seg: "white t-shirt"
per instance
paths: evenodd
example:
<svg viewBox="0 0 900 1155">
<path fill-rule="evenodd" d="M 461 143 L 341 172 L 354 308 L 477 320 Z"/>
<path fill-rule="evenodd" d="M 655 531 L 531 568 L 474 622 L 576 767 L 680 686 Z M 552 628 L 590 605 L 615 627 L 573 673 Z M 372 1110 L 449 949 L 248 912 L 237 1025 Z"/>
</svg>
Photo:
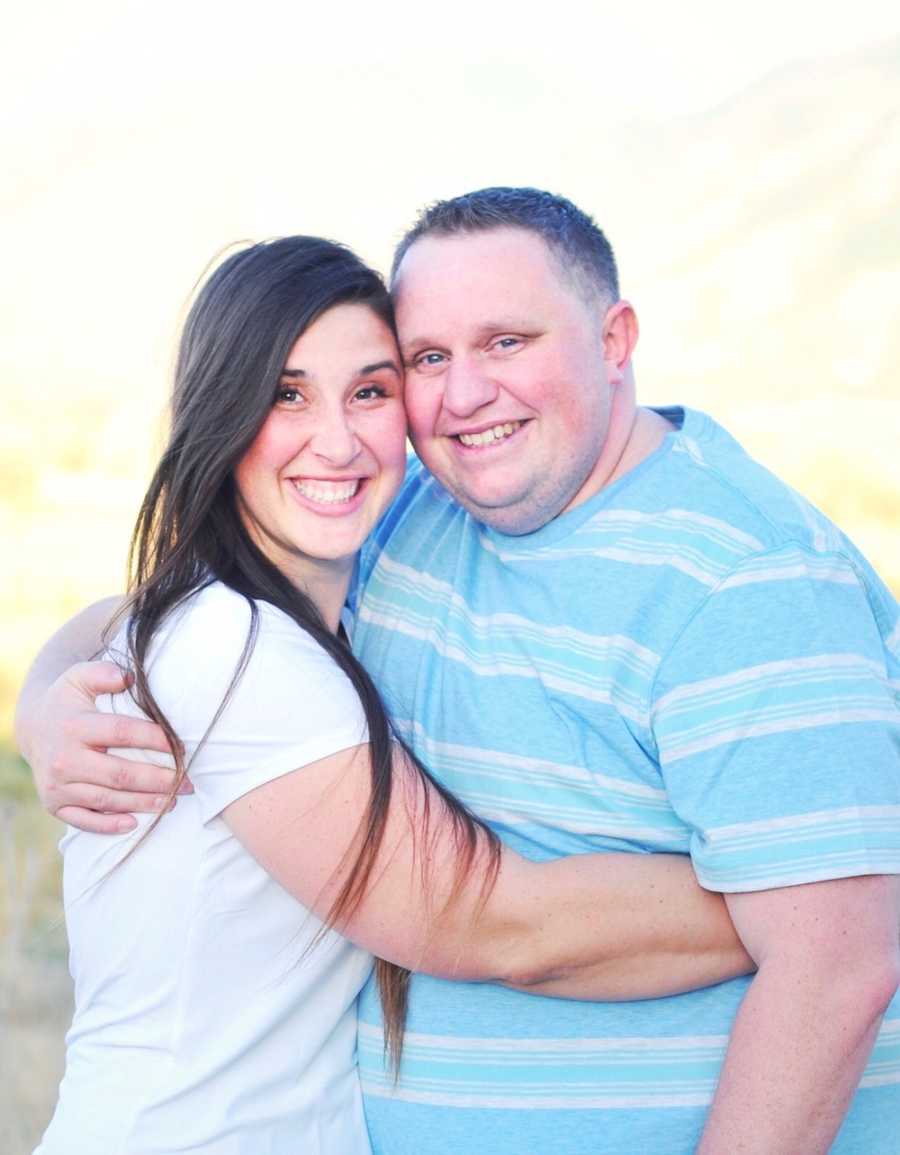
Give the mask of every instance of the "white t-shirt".
<svg viewBox="0 0 900 1155">
<path fill-rule="evenodd" d="M 323 650 L 279 610 L 260 602 L 256 647 L 227 707 L 189 769 L 194 788 L 124 862 L 136 834 L 110 837 L 70 829 L 63 838 L 65 907 L 76 1001 L 58 1106 L 38 1151 L 42 1155 L 169 1155 L 179 1152 L 231 1155 L 358 1155 L 369 1152 L 355 1063 L 356 997 L 371 970 L 371 956 L 331 931 L 305 953 L 322 924 L 261 869 L 219 817 L 228 804 L 263 783 L 367 739 L 364 713 L 350 682 Z M 150 684 L 156 700 L 182 740 L 190 759 L 224 697 L 248 634 L 250 613 L 246 600 L 219 583 L 198 592 L 161 627 L 149 656 Z M 97 700 L 101 710 L 140 715 L 129 694 Z M 127 755 L 160 761 L 162 756 L 123 751 Z M 143 815 L 138 834 L 151 820 Z"/>
</svg>

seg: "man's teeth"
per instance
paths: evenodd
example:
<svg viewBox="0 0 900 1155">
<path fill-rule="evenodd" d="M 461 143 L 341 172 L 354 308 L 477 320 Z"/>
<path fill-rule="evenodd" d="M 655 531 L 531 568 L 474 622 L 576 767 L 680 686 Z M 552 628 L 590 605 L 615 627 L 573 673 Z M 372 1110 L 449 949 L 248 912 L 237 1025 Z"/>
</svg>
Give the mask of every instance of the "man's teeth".
<svg viewBox="0 0 900 1155">
<path fill-rule="evenodd" d="M 309 500 L 323 504 L 335 504 L 349 501 L 357 493 L 360 483 L 359 478 L 349 481 L 334 482 L 319 480 L 300 480 L 293 483 L 297 491 Z"/>
<path fill-rule="evenodd" d="M 457 436 L 463 445 L 476 447 L 490 444 L 503 439 L 509 436 L 521 427 L 522 421 L 517 421 L 496 426 L 479 433 L 462 433 Z"/>
</svg>

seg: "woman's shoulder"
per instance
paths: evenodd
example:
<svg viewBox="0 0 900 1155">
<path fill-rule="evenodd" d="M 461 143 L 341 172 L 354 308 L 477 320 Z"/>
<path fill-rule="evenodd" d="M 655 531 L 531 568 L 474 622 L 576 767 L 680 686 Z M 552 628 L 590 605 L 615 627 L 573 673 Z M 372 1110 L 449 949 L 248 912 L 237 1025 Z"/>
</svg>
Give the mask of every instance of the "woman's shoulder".
<svg viewBox="0 0 900 1155">
<path fill-rule="evenodd" d="M 227 697 L 233 721 L 246 715 L 247 724 L 270 714 L 288 718 L 302 694 L 303 703 L 316 711 L 333 709 L 356 716 L 360 703 L 349 679 L 324 649 L 285 612 L 264 601 L 254 602 L 220 582 L 213 582 L 195 591 L 168 615 L 154 636 L 144 663 L 152 695 L 178 731 L 189 733 L 205 720 L 207 724 Z M 109 651 L 123 664 L 127 664 L 124 628 Z"/>
<path fill-rule="evenodd" d="M 148 673 L 151 692 L 183 742 L 191 761 L 191 774 L 199 791 L 201 775 L 206 788 L 203 814 L 211 818 L 248 787 L 365 740 L 366 726 L 360 700 L 348 677 L 325 650 L 286 613 L 263 601 L 253 602 L 219 582 L 198 591 L 167 621 L 156 658 L 151 656 Z"/>
<path fill-rule="evenodd" d="M 216 661 L 238 656 L 245 643 L 251 626 L 252 610 L 248 600 L 220 582 L 215 581 L 198 588 L 172 609 L 157 627 L 147 653 L 147 667 L 177 663 L 188 657 Z M 123 625 L 111 648 L 124 649 L 127 625 Z"/>
<path fill-rule="evenodd" d="M 300 650 L 319 650 L 319 645 L 287 613 L 268 602 L 249 598 L 220 581 L 212 581 L 196 590 L 169 614 L 158 630 L 155 644 L 160 651 L 174 647 L 179 650 L 201 646 L 206 652 L 222 657 L 242 651 L 255 624 L 255 640 L 270 643 L 278 642 Z"/>
<path fill-rule="evenodd" d="M 279 667 L 315 666 L 320 676 L 328 680 L 340 673 L 330 658 L 316 641 L 286 613 L 269 603 L 250 599 L 219 581 L 212 581 L 195 590 L 169 613 L 157 629 L 148 649 L 144 663 L 154 692 L 163 691 L 174 683 L 183 688 L 203 684 L 223 693 L 239 667 L 251 681 L 264 670 L 269 679 Z M 123 625 L 108 647 L 108 655 L 121 664 L 128 666 L 127 625 Z"/>
</svg>

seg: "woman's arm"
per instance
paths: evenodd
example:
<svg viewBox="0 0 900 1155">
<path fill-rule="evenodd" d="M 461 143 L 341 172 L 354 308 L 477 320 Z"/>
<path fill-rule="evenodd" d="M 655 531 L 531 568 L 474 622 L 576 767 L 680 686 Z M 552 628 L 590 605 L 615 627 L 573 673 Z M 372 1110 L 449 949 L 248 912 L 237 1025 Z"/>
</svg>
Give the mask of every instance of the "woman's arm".
<svg viewBox="0 0 900 1155">
<path fill-rule="evenodd" d="M 699 888 L 687 859 L 660 855 L 606 854 L 569 857 L 538 865 L 504 848 L 496 886 L 485 892 L 488 858 L 486 839 L 479 846 L 470 874 L 457 889 L 458 844 L 441 799 L 433 788 L 424 786 L 399 752 L 395 758 L 395 781 L 386 834 L 361 904 L 337 929 L 374 954 L 408 968 L 459 980 L 494 981 L 543 994 L 589 999 L 623 999 L 658 996 L 714 983 L 753 970 L 719 897 Z M 359 851 L 360 826 L 369 801 L 368 746 L 336 754 L 258 787 L 228 806 L 223 816 L 229 827 L 266 870 L 307 907 L 326 918 Z"/>
<path fill-rule="evenodd" d="M 615 1001 L 658 997 L 684 992 L 752 973 L 756 968 L 736 931 L 722 895 L 700 888 L 689 858 L 683 855 L 608 853 L 563 858 L 537 866 L 539 886 L 553 896 L 548 925 L 535 927 L 523 940 L 523 950 L 531 952 L 517 978 L 500 980 L 507 985 L 536 994 L 577 999 Z M 577 919 L 591 918 L 582 943 Z"/>
</svg>

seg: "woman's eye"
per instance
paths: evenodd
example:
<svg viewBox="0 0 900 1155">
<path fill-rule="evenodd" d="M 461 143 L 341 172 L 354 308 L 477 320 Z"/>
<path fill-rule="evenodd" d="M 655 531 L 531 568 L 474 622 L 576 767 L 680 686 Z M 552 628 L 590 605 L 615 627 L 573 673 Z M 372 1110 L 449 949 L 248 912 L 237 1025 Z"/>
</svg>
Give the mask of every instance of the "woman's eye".
<svg viewBox="0 0 900 1155">
<path fill-rule="evenodd" d="M 387 394 L 383 386 L 373 384 L 362 388 L 356 391 L 355 395 L 356 399 L 364 401 L 385 397 Z"/>
<path fill-rule="evenodd" d="M 277 391 L 276 398 L 276 402 L 290 404 L 295 404 L 304 399 L 299 390 L 294 387 L 282 387 Z"/>
</svg>

